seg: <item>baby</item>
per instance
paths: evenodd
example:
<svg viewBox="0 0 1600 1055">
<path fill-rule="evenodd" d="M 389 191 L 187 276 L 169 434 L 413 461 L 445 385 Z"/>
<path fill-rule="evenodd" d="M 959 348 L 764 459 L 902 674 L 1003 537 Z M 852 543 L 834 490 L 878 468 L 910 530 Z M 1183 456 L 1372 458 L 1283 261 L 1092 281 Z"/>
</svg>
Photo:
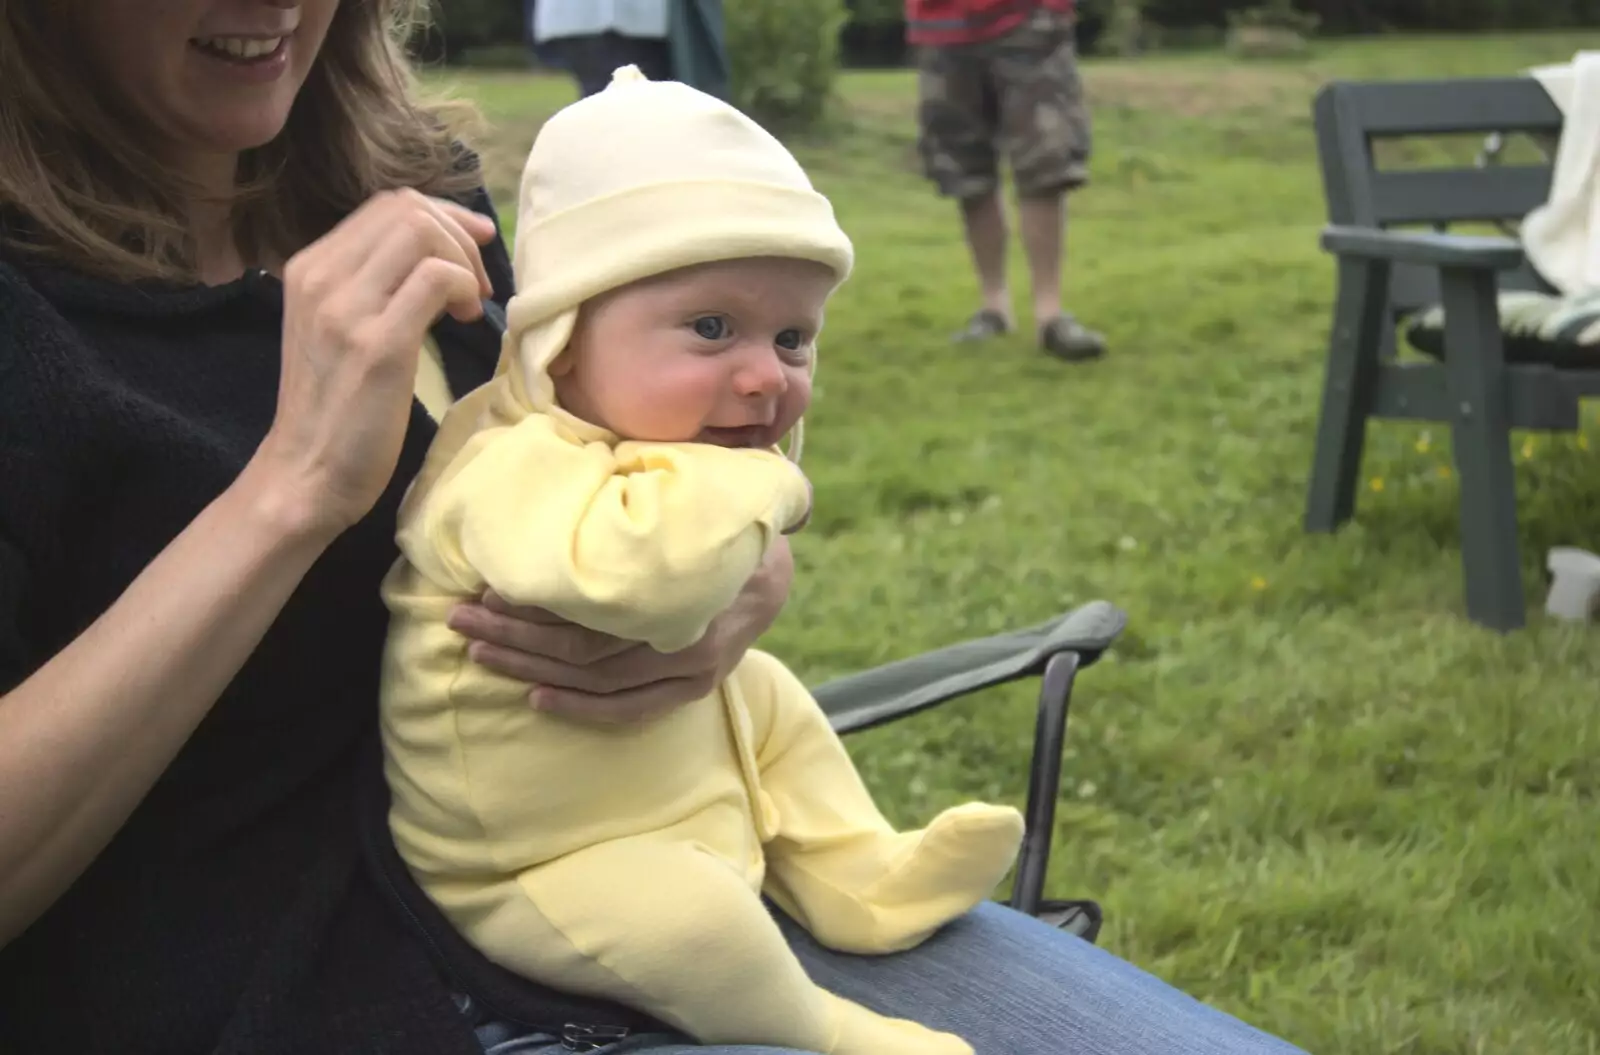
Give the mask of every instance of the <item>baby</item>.
<svg viewBox="0 0 1600 1055">
<path fill-rule="evenodd" d="M 393 838 L 417 881 L 465 936 L 495 962 L 543 983 L 632 1005 L 708 1044 L 768 1044 L 836 1055 L 971 1055 L 964 1040 L 869 1011 L 812 984 L 762 902 L 763 892 L 825 944 L 845 952 L 884 953 L 911 947 L 991 894 L 1012 863 L 1023 831 L 1017 810 L 974 802 L 945 811 L 922 831 L 897 833 L 878 811 L 818 704 L 779 661 L 754 650 L 713 694 L 649 724 L 623 728 L 569 722 L 529 708 L 524 685 L 476 666 L 445 618 L 455 604 L 492 588 L 514 603 L 541 606 L 579 624 L 667 652 L 689 647 L 734 599 L 776 536 L 801 524 L 811 503 L 808 481 L 776 445 L 799 436 L 826 301 L 852 268 L 852 248 L 827 202 L 780 143 L 735 109 L 681 84 L 646 81 L 630 66 L 604 91 L 556 114 L 539 133 L 523 173 L 507 334 L 496 378 L 451 407 L 400 513 L 400 559 L 382 587 L 392 617 L 381 700 Z"/>
</svg>

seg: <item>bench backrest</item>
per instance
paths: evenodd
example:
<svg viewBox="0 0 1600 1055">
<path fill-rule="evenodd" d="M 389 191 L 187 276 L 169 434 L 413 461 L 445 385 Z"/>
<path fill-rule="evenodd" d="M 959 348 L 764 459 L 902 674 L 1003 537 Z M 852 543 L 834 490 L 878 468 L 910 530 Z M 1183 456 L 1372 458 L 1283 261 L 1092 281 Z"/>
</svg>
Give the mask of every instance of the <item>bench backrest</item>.
<svg viewBox="0 0 1600 1055">
<path fill-rule="evenodd" d="M 1527 133 L 1553 141 L 1559 136 L 1563 115 L 1541 85 L 1530 76 L 1452 80 L 1377 82 L 1331 82 L 1315 98 L 1313 113 L 1329 223 L 1385 227 L 1519 220 L 1546 200 L 1552 177 L 1552 164 L 1489 165 L 1382 171 L 1377 167 L 1374 146 L 1379 140 L 1431 136 Z M 1397 315 L 1438 301 L 1437 274 L 1426 268 L 1403 264 L 1394 268 L 1390 308 Z M 1527 266 L 1502 278 L 1503 289 L 1545 289 L 1545 285 Z"/>
</svg>

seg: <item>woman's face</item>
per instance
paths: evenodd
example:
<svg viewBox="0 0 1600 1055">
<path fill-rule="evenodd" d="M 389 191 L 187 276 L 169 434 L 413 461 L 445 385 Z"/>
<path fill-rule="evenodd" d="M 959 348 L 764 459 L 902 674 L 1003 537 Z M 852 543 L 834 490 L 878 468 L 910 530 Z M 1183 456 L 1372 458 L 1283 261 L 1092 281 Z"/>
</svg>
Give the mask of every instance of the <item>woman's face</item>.
<svg viewBox="0 0 1600 1055">
<path fill-rule="evenodd" d="M 83 0 L 80 40 L 86 38 L 88 58 L 99 66 L 103 81 L 116 95 L 115 102 L 159 138 L 159 149 L 180 158 L 234 154 L 263 144 L 278 136 L 324 40 L 340 0 Z"/>
</svg>

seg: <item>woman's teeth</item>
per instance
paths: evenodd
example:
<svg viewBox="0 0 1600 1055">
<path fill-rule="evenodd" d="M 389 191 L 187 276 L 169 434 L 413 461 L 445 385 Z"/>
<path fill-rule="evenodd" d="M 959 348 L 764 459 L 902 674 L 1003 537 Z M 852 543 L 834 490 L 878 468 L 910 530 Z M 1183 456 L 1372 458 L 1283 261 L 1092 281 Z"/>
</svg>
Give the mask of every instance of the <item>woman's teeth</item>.
<svg viewBox="0 0 1600 1055">
<path fill-rule="evenodd" d="M 195 45 L 213 53 L 241 60 L 250 60 L 273 54 L 283 42 L 283 37 L 265 39 L 255 38 L 223 37 L 215 37 L 194 40 Z"/>
</svg>

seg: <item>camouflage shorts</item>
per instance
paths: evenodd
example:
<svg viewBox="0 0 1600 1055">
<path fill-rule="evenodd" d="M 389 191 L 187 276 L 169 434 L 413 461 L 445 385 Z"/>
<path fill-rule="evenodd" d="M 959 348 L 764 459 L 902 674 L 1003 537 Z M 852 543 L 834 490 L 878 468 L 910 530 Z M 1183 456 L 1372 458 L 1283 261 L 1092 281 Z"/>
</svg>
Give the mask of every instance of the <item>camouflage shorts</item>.
<svg viewBox="0 0 1600 1055">
<path fill-rule="evenodd" d="M 1044 197 L 1086 184 L 1091 142 L 1091 123 L 1077 66 L 1072 17 L 1041 7 L 1022 24 L 995 39 L 967 45 L 919 48 L 918 58 L 919 88 L 919 149 L 925 173 L 942 195 L 963 199 L 985 196 L 997 188 L 999 156 L 1006 156 L 1019 195 Z"/>
</svg>

